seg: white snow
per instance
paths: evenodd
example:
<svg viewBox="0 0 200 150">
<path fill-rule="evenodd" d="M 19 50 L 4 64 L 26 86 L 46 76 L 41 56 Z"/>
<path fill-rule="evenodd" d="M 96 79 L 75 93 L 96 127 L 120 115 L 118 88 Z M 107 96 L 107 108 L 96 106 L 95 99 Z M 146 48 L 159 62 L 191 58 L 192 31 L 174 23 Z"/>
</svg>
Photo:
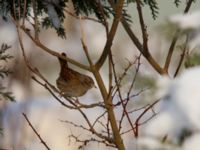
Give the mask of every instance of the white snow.
<svg viewBox="0 0 200 150">
<path fill-rule="evenodd" d="M 187 70 L 183 72 L 180 76 L 173 80 L 168 80 L 168 84 L 166 81 L 166 77 L 164 78 L 165 82 L 160 82 L 164 84 L 163 86 L 164 90 L 162 88 L 161 91 L 162 91 L 160 95 L 164 96 L 163 100 L 161 101 L 160 112 L 154 119 L 150 121 L 146 129 L 145 128 L 145 133 L 146 137 L 158 139 L 162 139 L 166 134 L 171 141 L 178 141 L 180 136 L 184 129 L 189 129 L 187 130 L 193 131 L 194 135 L 187 137 L 183 144 L 182 149 L 187 150 L 191 150 L 189 149 L 196 150 L 200 147 L 200 143 L 197 141 L 200 141 L 200 133 L 197 132 L 200 130 L 200 67 L 195 67 Z M 195 148 L 190 148 L 194 146 Z"/>
</svg>

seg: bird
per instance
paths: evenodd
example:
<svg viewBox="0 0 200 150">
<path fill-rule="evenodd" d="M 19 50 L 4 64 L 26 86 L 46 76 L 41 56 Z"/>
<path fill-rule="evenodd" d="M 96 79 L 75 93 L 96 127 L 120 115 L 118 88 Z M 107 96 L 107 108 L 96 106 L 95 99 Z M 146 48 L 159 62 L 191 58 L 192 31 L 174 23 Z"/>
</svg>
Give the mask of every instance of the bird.
<svg viewBox="0 0 200 150">
<path fill-rule="evenodd" d="M 58 58 L 60 65 L 60 71 L 59 76 L 56 81 L 57 87 L 60 91 L 62 96 L 67 97 L 79 97 L 85 95 L 88 90 L 94 87 L 96 87 L 92 78 L 86 75 L 80 73 L 70 68 L 69 69 L 68 63 L 67 61 L 59 57 Z M 65 53 L 61 53 L 62 56 L 67 57 Z"/>
</svg>

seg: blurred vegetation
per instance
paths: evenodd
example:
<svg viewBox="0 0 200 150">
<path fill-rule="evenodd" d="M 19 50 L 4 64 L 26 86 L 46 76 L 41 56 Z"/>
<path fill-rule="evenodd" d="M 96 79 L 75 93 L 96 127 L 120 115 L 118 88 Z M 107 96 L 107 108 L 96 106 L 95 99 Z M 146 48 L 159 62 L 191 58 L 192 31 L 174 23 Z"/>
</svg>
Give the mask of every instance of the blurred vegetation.
<svg viewBox="0 0 200 150">
<path fill-rule="evenodd" d="M 156 86 L 156 82 L 154 78 L 150 76 L 141 74 L 140 72 L 137 77 L 136 83 L 135 86 L 136 87 L 139 89 L 148 88 L 155 88 Z"/>
<path fill-rule="evenodd" d="M 10 48 L 12 48 L 6 44 L 3 43 L 1 46 L 0 51 L 0 76 L 1 80 L 0 85 L 0 100 L 6 100 L 15 101 L 13 96 L 11 92 L 8 92 L 6 87 L 3 86 L 2 80 L 6 78 L 10 73 L 12 73 L 7 67 L 5 63 L 2 62 L 6 62 L 10 59 L 14 57 L 8 54 L 6 54 L 6 51 Z"/>
<path fill-rule="evenodd" d="M 192 67 L 200 65 L 200 54 L 198 53 L 192 53 L 191 55 L 187 57 L 185 63 L 184 64 L 186 68 Z"/>
<path fill-rule="evenodd" d="M 56 0 L 52 1 L 46 0 L 38 0 L 34 1 L 30 0 L 23 1 L 17 0 L 0 0 L 0 14 L 5 21 L 9 20 L 8 18 L 11 16 L 16 19 L 20 19 L 24 18 L 30 21 L 30 20 L 34 18 L 33 14 L 31 12 L 33 7 L 34 7 L 36 16 L 41 18 L 40 22 L 37 23 L 41 24 L 43 29 L 54 28 L 57 32 L 58 36 L 62 37 L 60 38 L 65 38 L 66 36 L 65 30 L 62 25 L 64 22 L 66 11 L 70 5 L 71 1 L 73 6 L 75 13 L 78 17 L 80 15 L 84 16 L 88 16 L 87 17 L 91 15 L 95 17 L 100 23 L 104 23 L 105 19 L 109 19 L 111 17 L 115 15 L 115 14 L 111 6 L 109 1 L 105 0 L 98 1 L 88 0 L 71 0 L 73 1 L 65 0 Z M 151 11 L 152 17 L 155 21 L 159 13 L 159 9 L 158 2 L 155 0 L 142 0 L 141 2 L 142 6 L 148 6 Z M 60 21 L 61 25 L 58 29 L 53 24 L 52 19 L 49 14 L 48 11 L 48 5 L 50 5 L 54 7 L 57 16 Z M 123 13 L 123 17 L 130 23 L 132 22 L 131 16 L 127 11 L 128 5 L 132 3 L 136 3 L 136 1 L 134 0 L 126 0 L 125 3 L 122 13 Z M 173 3 L 178 7 L 182 1 L 180 0 L 174 0 Z M 113 0 L 113 4 L 114 4 L 118 1 L 117 0 Z M 24 8 L 26 8 L 25 12 Z"/>
<path fill-rule="evenodd" d="M 174 37 L 175 31 L 177 31 L 178 28 L 177 25 L 170 23 L 172 22 L 167 21 L 163 23 L 162 23 L 155 27 L 156 32 L 160 35 L 158 36 L 160 36 L 168 41 L 172 41 L 170 40 Z"/>
<path fill-rule="evenodd" d="M 8 54 L 6 54 L 6 51 L 11 48 L 11 46 L 7 46 L 9 45 L 3 43 L 0 48 L 0 80 L 1 78 L 0 87 L 0 101 L 3 100 L 15 101 L 14 96 L 13 97 L 12 92 L 7 91 L 7 88 L 3 86 L 3 83 L 2 83 L 5 78 L 11 73 L 12 73 L 7 67 L 5 63 L 9 62 L 7 61 L 13 58 L 14 57 Z M 0 134 L 3 135 L 3 128 L 0 128 Z M 1 117 L 1 113 L 0 111 L 0 115 Z"/>
</svg>

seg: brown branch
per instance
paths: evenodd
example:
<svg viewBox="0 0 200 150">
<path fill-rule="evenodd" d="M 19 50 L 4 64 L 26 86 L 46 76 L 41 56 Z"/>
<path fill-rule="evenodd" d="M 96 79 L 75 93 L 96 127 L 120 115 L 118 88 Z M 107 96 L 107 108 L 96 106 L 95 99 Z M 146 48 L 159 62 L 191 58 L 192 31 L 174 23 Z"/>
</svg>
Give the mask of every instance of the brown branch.
<svg viewBox="0 0 200 150">
<path fill-rule="evenodd" d="M 88 104 L 83 104 L 76 101 L 74 103 L 73 100 L 71 98 L 65 97 L 65 98 L 68 102 L 71 101 L 70 103 L 71 103 L 73 102 L 75 106 L 70 106 L 68 105 L 64 102 L 59 99 L 48 86 L 48 84 L 40 82 L 38 79 L 33 76 L 32 79 L 42 86 L 50 92 L 50 93 L 60 104 L 69 109 L 74 109 L 83 108 L 87 109 L 89 108 L 100 107 L 104 108 L 103 104 L 99 102 L 100 103 L 94 103 L 90 104 L 86 105 Z M 58 93 L 60 92 L 58 91 L 57 91 Z"/>
<path fill-rule="evenodd" d="M 168 71 L 168 70 L 171 60 L 174 50 L 174 48 L 178 39 L 180 32 L 180 30 L 176 31 L 175 35 L 172 40 L 172 42 L 169 49 L 168 54 L 166 58 L 165 65 L 164 64 L 164 69 L 167 73 Z"/>
<path fill-rule="evenodd" d="M 102 118 L 107 112 L 106 111 L 104 112 L 96 118 L 92 126 L 94 127 L 96 123 L 101 119 L 99 118 Z M 103 127 L 105 127 L 104 125 Z"/>
<path fill-rule="evenodd" d="M 119 86 L 120 88 L 122 80 L 124 79 L 127 74 L 128 70 L 132 67 L 135 62 L 131 63 L 133 62 L 128 62 L 129 64 L 128 65 L 124 70 L 121 76 L 117 77 L 117 75 L 114 62 L 112 58 L 111 57 L 111 61 L 110 59 L 112 67 L 114 76 L 115 78 L 115 84 L 112 89 L 113 92 L 116 88 L 116 91 L 112 93 L 112 97 L 113 95 L 114 97 L 117 92 Z"/>
<path fill-rule="evenodd" d="M 129 115 L 129 112 L 125 109 L 127 109 L 128 103 L 131 97 L 130 96 L 131 91 L 136 80 L 136 78 L 138 74 L 140 66 L 140 61 L 141 55 L 140 53 L 139 57 L 134 61 L 138 61 L 136 68 L 136 72 L 134 76 L 133 77 L 129 90 L 127 94 L 127 96 L 126 100 L 121 100 L 122 105 L 124 110 L 123 109 L 123 113 L 119 124 L 121 126 L 123 119 L 124 115 L 128 116 L 129 117 L 128 113 Z M 133 131 L 135 138 L 136 136 L 136 132 L 134 127 L 132 123 L 131 122 L 131 127 Z M 129 125 L 130 123 L 129 119 L 128 117 Z M 134 62 L 134 63 L 135 64 L 137 62 Z"/>
<path fill-rule="evenodd" d="M 130 38 L 137 48 L 142 54 L 150 64 L 159 74 L 164 75 L 162 74 L 167 74 L 167 72 L 162 68 L 161 67 L 155 60 L 149 52 L 150 51 L 146 51 L 144 50 L 142 45 L 139 40 L 133 32 L 130 27 L 126 20 L 123 18 L 122 17 L 121 22 L 126 32 L 129 36 Z"/>
<path fill-rule="evenodd" d="M 98 23 L 102 23 L 100 21 L 93 18 L 91 18 L 87 16 L 81 16 L 81 19 L 86 20 L 90 20 Z M 65 9 L 63 10 L 69 15 L 75 18 L 75 19 L 79 19 L 79 16 L 75 15 L 77 14 L 72 13 L 69 11 Z"/>
<path fill-rule="evenodd" d="M 135 128 L 136 132 L 136 138 L 139 134 L 139 128 L 138 130 L 139 126 L 139 122 L 142 117 L 148 112 L 148 110 L 152 109 L 152 107 L 160 101 L 160 100 L 161 99 L 157 100 L 147 107 L 139 116 L 136 120 L 135 122 L 135 126 L 136 130 Z"/>
<path fill-rule="evenodd" d="M 150 120 L 156 116 L 156 113 L 152 113 L 154 114 L 142 122 L 137 124 L 137 127 L 136 126 L 134 127 L 135 129 L 143 125 L 150 121 Z M 126 133 L 132 132 L 132 128 L 130 129 L 129 129 L 121 133 L 121 135 L 128 134 Z"/>
<path fill-rule="evenodd" d="M 22 114 L 28 123 L 31 128 L 37 136 L 42 144 L 44 145 L 47 150 L 51 150 L 50 149 L 46 143 L 41 137 L 37 131 L 33 126 L 29 120 L 25 113 L 22 113 Z"/>
<path fill-rule="evenodd" d="M 120 87 L 119 85 L 116 85 L 117 90 L 121 104 L 120 102 L 121 106 L 122 104 L 123 111 L 122 116 L 120 120 L 119 127 L 118 126 L 120 132 L 121 127 L 121 123 L 122 123 L 123 116 L 127 116 L 126 117 L 132 129 L 134 136 L 135 134 L 135 132 L 134 127 L 132 123 L 131 119 L 126 109 L 126 105 L 124 104 L 121 92 Z M 114 65 L 114 63 L 112 59 L 110 59 L 111 61 L 112 66 L 113 70 L 113 72 L 116 84 L 119 84 L 117 83 L 118 81 L 115 68 Z M 130 62 L 128 67 L 129 68 L 131 68 L 129 66 L 131 66 Z M 125 69 L 125 73 L 126 72 L 128 69 Z"/>
<path fill-rule="evenodd" d="M 16 20 L 16 18 L 15 20 L 16 16 L 13 20 L 12 16 L 11 18 L 16 27 L 18 28 L 20 27 L 32 41 L 37 46 L 42 50 L 52 55 L 63 59 L 85 70 L 91 71 L 89 67 L 78 62 L 74 60 L 67 57 L 65 57 L 61 55 L 57 52 L 54 52 L 56 51 L 50 49 L 44 45 L 40 42 L 39 37 L 38 30 L 39 32 L 38 21 L 36 11 L 36 6 L 37 8 L 36 4 L 35 0 L 34 0 L 32 6 L 33 4 L 33 10 L 34 18 L 33 16 L 34 22 L 34 26 L 33 24 L 34 32 L 35 36 L 33 37 L 31 34 L 24 25 L 25 24 L 20 25 Z M 15 9 L 15 5 L 14 7 L 14 11 L 16 12 Z"/>
<path fill-rule="evenodd" d="M 111 122 L 112 132 L 113 130 L 114 140 L 113 137 L 107 137 L 102 135 L 97 132 L 96 131 L 92 126 L 86 115 L 84 113 L 80 108 L 77 108 L 77 109 L 81 114 L 87 123 L 90 128 L 91 132 L 100 138 L 104 139 L 110 143 L 115 143 L 117 147 L 121 150 L 125 150 L 123 142 L 121 138 L 118 130 L 116 121 L 114 112 L 112 107 L 113 106 L 109 104 L 111 101 L 110 97 L 108 97 L 108 94 L 105 87 L 102 79 L 99 73 L 100 72 L 94 71 L 95 78 L 96 78 L 101 91 L 102 95 L 104 99 L 104 102 L 106 106 L 108 114 L 109 121 Z M 21 26 L 21 27 L 26 34 L 31 38 L 34 43 L 45 51 L 49 52 L 50 54 L 57 55 L 57 53 L 53 51 L 52 51 L 46 47 L 42 44 L 41 43 L 37 38 L 33 38 L 29 32 L 27 32 L 25 27 Z M 81 64 L 83 68 L 90 71 L 90 68 Z M 16 26 L 18 30 L 20 26 L 19 25 L 17 22 L 13 21 L 16 25 Z M 68 101 L 73 105 L 76 106 L 72 101 Z M 60 57 L 59 55 L 56 57 Z M 70 63 L 70 60 L 66 60 L 69 61 Z"/>
<path fill-rule="evenodd" d="M 174 77 L 175 78 L 179 72 L 180 69 L 186 54 L 186 53 L 188 50 L 187 43 L 188 45 L 188 37 L 186 34 L 186 40 L 184 46 L 183 51 L 180 58 L 177 68 L 175 72 Z"/>
<path fill-rule="evenodd" d="M 78 149 L 84 149 L 84 148 L 87 144 L 91 142 L 95 142 L 104 144 L 104 145 L 109 147 L 116 148 L 116 145 L 108 143 L 104 140 L 100 140 L 93 138 L 91 138 L 83 140 L 80 139 L 76 136 L 72 134 L 68 137 L 70 138 L 74 138 L 76 142 L 81 143 L 83 144 L 79 146 Z"/>
<path fill-rule="evenodd" d="M 139 17 L 142 34 L 143 40 L 143 49 L 144 51 L 148 51 L 148 40 L 147 27 L 144 22 L 142 11 L 141 5 L 141 1 L 140 0 L 136 0 L 137 10 Z"/>
<path fill-rule="evenodd" d="M 39 36 L 38 32 L 39 32 L 38 22 L 36 10 L 37 5 L 36 7 L 36 2 L 37 1 L 33 0 L 32 4 L 34 17 L 33 16 L 34 22 L 34 26 L 35 36 L 35 40 L 38 41 L 39 41 Z"/>
<path fill-rule="evenodd" d="M 165 61 L 164 69 L 167 73 L 168 71 L 171 60 L 174 50 L 176 43 L 180 35 L 180 30 L 176 31 L 176 32 L 172 40 L 168 53 Z M 186 7 L 184 11 L 184 13 L 187 13 L 188 12 L 190 8 L 192 3 L 194 0 L 189 0 L 186 5 Z"/>
<path fill-rule="evenodd" d="M 98 0 L 98 8 L 101 13 L 101 14 L 103 18 L 103 20 L 102 24 L 104 25 L 106 32 L 107 37 L 108 37 L 109 29 L 109 25 L 106 18 L 105 14 L 103 10 L 103 7 L 100 0 Z"/>
<path fill-rule="evenodd" d="M 92 61 L 88 51 L 87 45 L 86 47 L 85 40 L 87 40 L 85 39 L 85 34 L 84 34 L 84 31 L 82 26 L 82 23 L 80 23 L 81 25 L 82 38 L 81 39 L 82 46 L 88 61 L 89 62 L 90 66 L 92 68 L 93 65 L 93 62 Z M 93 70 L 91 69 L 91 70 Z M 80 20 L 81 21 L 81 20 Z"/>
<path fill-rule="evenodd" d="M 65 57 L 61 55 L 59 55 L 61 54 L 57 52 L 50 49 L 44 45 L 39 41 L 39 39 L 33 37 L 29 31 L 28 31 L 26 27 L 22 25 L 21 27 L 17 21 L 15 21 L 15 19 L 10 16 L 12 20 L 16 27 L 17 28 L 18 28 L 22 29 L 27 36 L 33 41 L 31 42 L 35 42 L 33 43 L 40 48 L 42 48 L 40 49 L 52 55 L 63 59 L 70 63 L 72 63 L 72 64 L 77 66 L 85 70 L 90 71 L 92 71 L 89 69 L 91 68 L 78 62 L 74 60 L 69 58 L 70 57 Z"/>
<path fill-rule="evenodd" d="M 108 67 L 109 75 L 108 73 L 109 81 L 108 80 L 109 84 L 108 82 L 109 95 L 111 95 L 113 88 L 113 84 L 112 86 L 113 81 L 113 77 L 112 64 L 111 59 L 114 59 L 110 57 L 113 57 L 112 53 L 110 50 L 109 58 L 107 59 L 109 59 L 108 63 Z"/>
<path fill-rule="evenodd" d="M 26 24 L 25 23 L 25 19 L 26 15 L 27 12 L 26 11 L 27 0 L 24 0 L 24 5 L 23 12 L 23 16 L 22 25 Z"/>
<path fill-rule="evenodd" d="M 127 102 L 130 96 L 131 91 L 133 87 L 136 80 L 136 78 L 138 74 L 141 63 L 140 64 L 141 55 L 141 53 L 136 60 L 138 61 L 137 64 L 136 68 L 136 72 L 134 76 L 133 77 L 129 90 L 127 94 Z"/>
<path fill-rule="evenodd" d="M 65 57 L 59 54 L 59 53 L 52 50 L 48 48 L 44 45 L 38 40 L 34 39 L 34 37 L 32 37 L 30 33 L 27 31 L 25 27 L 21 26 L 22 29 L 28 36 L 36 45 L 37 46 L 42 50 L 52 55 L 63 59 L 70 63 L 72 63 L 72 64 L 77 66 L 85 70 L 92 71 L 89 69 L 91 68 L 78 62 L 74 60 L 69 58 L 70 57 Z"/>
<path fill-rule="evenodd" d="M 62 105 L 70 109 L 77 109 L 75 107 L 71 106 L 70 106 L 66 104 L 57 97 L 53 92 L 47 85 L 48 84 L 44 84 L 37 79 L 36 77 L 32 76 L 32 79 L 42 86 L 49 91 L 54 98 Z"/>
<path fill-rule="evenodd" d="M 119 0 L 118 2 L 114 8 L 115 13 L 113 22 L 109 33 L 108 34 L 107 40 L 105 46 L 103 50 L 103 52 L 96 64 L 95 67 L 96 65 L 97 70 L 99 70 L 104 63 L 108 55 L 112 45 L 112 43 L 114 39 L 118 26 L 119 22 L 121 19 L 122 10 L 124 2 L 124 0 Z"/>
<path fill-rule="evenodd" d="M 53 94 L 53 95 L 56 99 L 58 101 L 64 106 L 71 109 L 75 109 L 79 111 L 82 115 L 83 117 L 86 121 L 90 128 L 90 131 L 94 134 L 100 138 L 104 139 L 109 142 L 112 143 L 113 143 L 113 140 L 110 138 L 104 136 L 97 132 L 92 126 L 89 120 L 86 115 L 85 115 L 81 109 L 82 108 L 91 108 L 99 106 L 104 107 L 104 106 L 100 104 L 102 103 L 98 103 L 87 105 L 79 103 L 78 103 L 79 105 L 78 106 L 75 104 L 78 104 L 72 101 L 66 97 L 64 98 L 67 99 L 69 103 L 73 105 L 74 107 L 67 105 L 63 102 L 57 98 L 55 96 L 52 91 L 48 88 L 46 84 L 40 84 L 42 85 L 47 89 L 48 89 L 51 94 Z M 42 79 L 44 79 L 43 77 Z"/>
<path fill-rule="evenodd" d="M 184 13 L 187 13 L 191 7 L 193 1 L 194 3 L 194 0 L 193 0 L 188 0 L 186 6 L 185 11 L 184 9 Z"/>
<path fill-rule="evenodd" d="M 78 110 L 81 114 L 87 123 L 89 127 L 89 129 L 88 129 L 84 127 L 83 128 L 88 131 L 89 131 L 94 134 L 98 137 L 105 140 L 109 143 L 114 144 L 115 143 L 112 137 L 107 137 L 103 135 L 102 134 L 97 132 L 93 127 L 93 126 L 90 122 L 85 113 L 79 108 L 78 109 Z"/>
</svg>

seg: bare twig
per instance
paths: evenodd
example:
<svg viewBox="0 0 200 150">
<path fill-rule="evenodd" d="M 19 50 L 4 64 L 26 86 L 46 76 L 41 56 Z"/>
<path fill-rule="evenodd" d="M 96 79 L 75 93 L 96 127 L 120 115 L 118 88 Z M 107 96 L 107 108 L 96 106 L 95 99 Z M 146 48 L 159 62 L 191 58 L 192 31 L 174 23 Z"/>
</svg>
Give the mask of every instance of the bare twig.
<svg viewBox="0 0 200 150">
<path fill-rule="evenodd" d="M 106 146 L 116 148 L 116 145 L 105 142 L 107 141 L 97 139 L 92 137 L 92 138 L 82 140 L 78 137 L 72 134 L 68 137 L 71 138 L 75 139 L 76 142 L 81 143 L 83 144 L 79 146 L 78 149 L 84 149 L 85 146 L 91 142 L 95 142 L 104 144 Z"/>
<path fill-rule="evenodd" d="M 180 32 L 180 30 L 176 31 L 176 32 L 172 40 L 172 42 L 169 49 L 166 59 L 164 67 L 164 69 L 167 73 L 168 71 L 168 70 L 171 60 L 174 50 L 174 48 L 178 39 Z"/>
<path fill-rule="evenodd" d="M 91 68 L 78 62 L 74 60 L 69 58 L 70 57 L 65 57 L 61 55 L 57 52 L 52 50 L 44 45 L 38 40 L 35 39 L 30 33 L 31 32 L 28 32 L 24 26 L 21 26 L 21 28 L 36 45 L 37 46 L 41 48 L 41 50 L 42 50 L 52 55 L 63 59 L 70 63 L 72 63 L 72 64 L 77 66 L 85 70 L 92 71 L 89 69 Z"/>
<path fill-rule="evenodd" d="M 97 136 L 101 138 L 106 140 L 107 141 L 111 143 L 113 143 L 113 140 L 111 138 L 107 138 L 107 137 L 102 135 L 95 130 L 89 120 L 85 114 L 81 109 L 81 107 L 82 107 L 84 106 L 78 107 L 77 107 L 76 103 L 69 99 L 68 98 L 68 102 L 74 106 L 74 108 L 75 109 L 77 109 L 81 114 L 87 123 L 90 128 L 90 131 Z M 23 52 L 24 58 L 26 62 L 26 63 L 30 70 L 36 74 L 42 79 L 49 85 L 51 84 L 49 83 L 48 82 L 42 75 L 41 75 L 37 69 L 33 69 L 29 63 L 25 55 L 25 53 L 21 37 L 19 33 L 19 28 L 17 28 L 18 30 L 19 39 L 21 48 Z M 61 104 L 69 108 L 73 108 L 73 107 L 70 107 L 61 101 L 59 101 Z M 43 84 L 37 80 L 36 81 L 48 89 L 49 88 L 45 85 L 47 84 Z M 53 96 L 55 96 L 54 94 Z M 96 105 L 95 106 L 96 108 Z"/>
<path fill-rule="evenodd" d="M 42 138 L 37 131 L 33 126 L 29 120 L 25 113 L 22 113 L 22 114 L 28 123 L 31 128 L 37 136 L 42 144 L 44 145 L 47 150 L 51 150 L 50 149 L 46 143 Z"/>
<path fill-rule="evenodd" d="M 150 51 L 146 51 L 143 49 L 143 45 L 140 42 L 136 35 L 134 34 L 126 20 L 123 18 L 122 17 L 121 22 L 126 32 L 129 36 L 130 38 L 137 48 L 142 54 L 154 69 L 160 74 L 167 74 L 167 73 L 156 61 L 149 52 Z"/>
<path fill-rule="evenodd" d="M 139 127 L 144 124 L 146 123 L 154 117 L 155 117 L 156 114 L 153 109 L 153 106 L 159 102 L 160 100 L 161 99 L 157 100 L 151 104 L 148 104 L 148 105 L 139 116 L 136 120 L 135 123 L 134 128 L 137 134 L 138 137 L 139 134 Z M 153 114 L 153 115 L 149 117 L 149 118 L 142 122 L 139 122 L 140 120 L 149 110 L 152 110 Z M 131 132 L 132 132 L 132 128 L 129 129 L 121 133 L 121 135 Z M 135 111 L 138 111 L 140 109 L 142 109 L 140 108 L 137 110 Z"/>
<path fill-rule="evenodd" d="M 35 0 L 33 0 L 32 4 L 34 17 L 34 28 L 35 34 L 34 39 L 37 41 L 39 41 L 39 36 L 38 31 L 39 33 L 38 20 L 36 10 L 37 5 Z"/>
<path fill-rule="evenodd" d="M 119 0 L 117 4 L 116 4 L 114 8 L 115 14 L 113 22 L 109 33 L 107 39 L 105 46 L 103 50 L 103 52 L 96 64 L 96 67 L 98 71 L 104 63 L 108 55 L 112 45 L 112 43 L 114 39 L 118 26 L 119 22 L 121 19 L 122 10 L 124 2 L 124 0 Z"/>
<path fill-rule="evenodd" d="M 119 85 L 116 86 L 117 90 L 117 93 L 118 91 L 120 101 L 123 109 L 122 118 L 119 124 L 119 130 L 120 132 L 122 120 L 124 115 L 126 116 L 131 127 L 134 135 L 135 135 L 135 132 L 134 127 L 127 111 L 126 108 L 125 104 L 124 104 L 121 92 L 120 87 Z M 111 63 L 113 67 L 113 72 L 116 84 L 117 84 L 118 81 L 115 69 L 113 60 L 111 59 L 110 58 L 111 62 Z M 129 66 L 128 68 L 130 68 Z M 125 71 L 127 71 L 126 69 Z"/>
<path fill-rule="evenodd" d="M 89 54 L 87 46 L 85 43 L 86 43 L 86 39 L 83 27 L 82 22 L 81 18 L 82 19 L 80 16 L 80 25 L 82 38 L 81 39 L 82 46 L 86 56 L 90 65 L 90 68 L 93 68 L 93 63 Z"/>
<path fill-rule="evenodd" d="M 100 116 L 96 118 L 92 126 L 94 127 L 97 122 L 103 117 L 104 117 L 104 116 L 107 112 L 106 111 L 104 112 L 100 115 L 98 115 Z"/>
<path fill-rule="evenodd" d="M 185 40 L 183 51 L 180 58 L 177 68 L 175 72 L 174 76 L 175 78 L 178 74 L 184 59 L 186 54 L 188 50 L 188 45 L 187 47 L 188 43 L 188 36 L 186 36 L 186 42 Z"/>
<path fill-rule="evenodd" d="M 140 64 L 141 55 L 141 53 L 136 60 L 138 61 L 137 64 L 136 68 L 136 72 L 134 76 L 133 77 L 131 84 L 131 85 L 127 94 L 127 100 L 129 98 L 130 94 L 136 80 L 137 74 L 138 74 L 141 63 Z"/>
<path fill-rule="evenodd" d="M 24 0 L 24 5 L 23 12 L 23 16 L 22 25 L 25 25 L 25 21 L 26 15 L 27 11 L 26 13 L 27 0 Z"/>
<path fill-rule="evenodd" d="M 102 4 L 100 0 L 98 0 L 98 7 L 100 11 L 103 18 L 103 23 L 102 24 L 104 25 L 106 32 L 107 37 L 108 37 L 109 29 L 108 23 L 106 17 L 104 13 Z"/>
<path fill-rule="evenodd" d="M 143 49 L 144 51 L 148 51 L 148 40 L 147 27 L 144 22 L 142 11 L 141 5 L 141 1 L 140 0 L 136 0 L 137 10 L 139 17 L 142 34 L 143 40 Z"/>
<path fill-rule="evenodd" d="M 168 71 L 171 60 L 174 50 L 176 43 L 180 35 L 180 30 L 177 30 L 172 40 L 168 53 L 165 61 L 164 69 L 167 73 Z M 187 13 L 188 12 L 190 8 L 192 3 L 194 0 L 189 0 L 186 5 L 186 7 L 184 11 L 184 13 Z"/>
<path fill-rule="evenodd" d="M 81 19 L 84 20 L 90 20 L 94 22 L 101 23 L 99 20 L 85 16 L 81 16 Z M 66 9 L 63 10 L 69 15 L 77 19 L 79 19 L 79 16 L 75 15 L 77 14 L 72 13 Z"/>
<path fill-rule="evenodd" d="M 194 0 L 193 0 L 188 0 L 186 6 L 185 11 L 184 9 L 184 13 L 187 13 L 191 7 L 193 1 L 194 3 Z"/>
<path fill-rule="evenodd" d="M 152 109 L 152 107 L 160 101 L 160 100 L 161 99 L 157 100 L 147 107 L 139 116 L 136 120 L 135 123 L 136 137 L 139 135 L 139 122 L 142 117 L 148 112 L 148 110 Z"/>
</svg>

